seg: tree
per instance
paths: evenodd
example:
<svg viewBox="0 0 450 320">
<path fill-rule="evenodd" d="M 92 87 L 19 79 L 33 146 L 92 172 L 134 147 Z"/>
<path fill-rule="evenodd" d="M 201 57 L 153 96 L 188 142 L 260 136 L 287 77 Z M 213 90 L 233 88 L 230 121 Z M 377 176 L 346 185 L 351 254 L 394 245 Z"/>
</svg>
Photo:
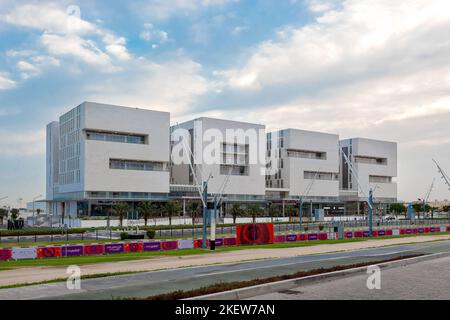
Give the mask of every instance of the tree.
<svg viewBox="0 0 450 320">
<path fill-rule="evenodd" d="M 444 212 L 450 212 L 450 206 L 444 206 L 443 209 Z"/>
<path fill-rule="evenodd" d="M 4 209 L 5 208 L 0 208 L 0 225 L 3 225 L 4 219 L 5 218 L 7 218 L 8 214 L 8 210 Z"/>
<path fill-rule="evenodd" d="M 138 211 L 140 215 L 144 220 L 144 223 L 146 227 L 148 224 L 148 220 L 152 215 L 153 205 L 151 202 L 147 201 L 145 202 L 140 202 L 138 206 Z"/>
<path fill-rule="evenodd" d="M 42 210 L 38 208 L 39 209 L 36 209 L 37 216 L 39 216 L 41 214 Z"/>
<path fill-rule="evenodd" d="M 128 212 L 130 208 L 128 204 L 124 202 L 118 202 L 120 203 L 116 203 L 113 207 L 113 211 L 115 214 L 115 215 L 119 217 L 120 225 L 121 228 L 123 225 L 123 221 L 125 216 Z"/>
<path fill-rule="evenodd" d="M 15 221 L 18 219 L 20 212 L 18 209 L 11 209 L 11 218 L 14 222 Z"/>
<path fill-rule="evenodd" d="M 247 206 L 247 211 L 252 218 L 254 224 L 255 222 L 256 224 L 256 218 L 262 214 L 263 212 L 263 211 L 259 205 L 255 204 L 251 204 Z"/>
<path fill-rule="evenodd" d="M 407 211 L 407 209 L 404 204 L 400 203 L 392 203 L 389 208 L 389 212 L 394 214 L 399 213 L 406 213 Z"/>
<path fill-rule="evenodd" d="M 296 211 L 296 208 L 292 206 L 288 206 L 286 209 L 288 217 L 289 217 L 289 222 L 292 222 L 292 218 Z"/>
<path fill-rule="evenodd" d="M 190 204 L 190 208 L 192 221 L 192 225 L 195 225 L 195 220 L 199 212 L 200 204 L 197 202 L 191 202 Z"/>
<path fill-rule="evenodd" d="M 172 223 L 172 217 L 176 215 L 180 212 L 181 208 L 179 203 L 175 201 L 168 201 L 165 206 L 165 210 L 166 214 L 169 219 L 169 224 L 171 227 Z"/>
<path fill-rule="evenodd" d="M 240 205 L 238 204 L 233 204 L 230 210 L 231 215 L 232 215 L 233 220 L 233 224 L 236 224 L 237 217 L 242 216 L 243 214 L 243 210 L 242 210 Z"/>
<path fill-rule="evenodd" d="M 279 214 L 279 211 L 275 205 L 271 204 L 269 205 L 268 205 L 267 209 L 267 213 L 271 219 L 271 223 L 275 222 L 274 221 L 274 216 Z"/>
</svg>

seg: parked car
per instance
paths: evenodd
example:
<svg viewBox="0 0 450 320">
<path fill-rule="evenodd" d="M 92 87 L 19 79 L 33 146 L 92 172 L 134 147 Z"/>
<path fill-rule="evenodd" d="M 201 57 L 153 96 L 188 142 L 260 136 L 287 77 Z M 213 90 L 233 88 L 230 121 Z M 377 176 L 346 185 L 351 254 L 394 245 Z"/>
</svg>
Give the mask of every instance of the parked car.
<svg viewBox="0 0 450 320">
<path fill-rule="evenodd" d="M 387 221 L 393 221 L 397 220 L 397 217 L 393 216 L 388 216 L 384 219 Z"/>
</svg>

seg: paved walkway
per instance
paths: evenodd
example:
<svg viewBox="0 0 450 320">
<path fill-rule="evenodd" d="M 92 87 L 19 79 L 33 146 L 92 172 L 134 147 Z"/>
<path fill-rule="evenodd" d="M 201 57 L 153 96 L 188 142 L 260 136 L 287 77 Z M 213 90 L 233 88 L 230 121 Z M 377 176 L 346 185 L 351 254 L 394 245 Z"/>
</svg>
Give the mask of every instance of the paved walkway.
<svg viewBox="0 0 450 320">
<path fill-rule="evenodd" d="M 290 290 L 253 297 L 251 300 L 446 300 L 450 299 L 450 257 L 421 262 L 401 267 L 397 267 L 386 269 L 381 272 L 381 290 L 369 290 L 366 285 L 369 275 L 363 274 L 335 279 L 298 287 Z"/>
<path fill-rule="evenodd" d="M 85 265 L 81 266 L 82 271 L 82 275 L 89 275 L 107 273 L 130 272 L 141 272 L 197 266 L 240 262 L 264 259 L 283 258 L 305 255 L 328 253 L 332 252 L 356 250 L 372 248 L 409 243 L 418 243 L 450 239 L 450 235 L 438 235 L 434 236 L 421 236 L 410 238 L 403 238 L 365 241 L 335 244 L 327 244 L 305 247 L 278 249 L 253 249 L 207 254 L 176 257 L 177 256 L 150 258 L 150 259 Z M 67 276 L 65 267 L 40 267 L 28 268 L 29 267 L 12 270 L 0 271 L 0 286 L 22 283 L 31 283 L 66 278 Z"/>
</svg>

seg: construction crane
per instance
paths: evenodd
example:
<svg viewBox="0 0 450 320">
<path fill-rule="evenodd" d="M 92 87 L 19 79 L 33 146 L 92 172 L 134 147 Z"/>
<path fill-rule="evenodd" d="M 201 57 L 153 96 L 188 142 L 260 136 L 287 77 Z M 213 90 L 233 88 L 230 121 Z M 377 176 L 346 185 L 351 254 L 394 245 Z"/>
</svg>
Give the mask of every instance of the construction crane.
<svg viewBox="0 0 450 320">
<path fill-rule="evenodd" d="M 426 206 L 427 204 L 434 187 L 436 178 L 434 178 L 430 187 L 426 195 L 423 199 L 423 207 L 424 217 L 425 219 Z"/>
<path fill-rule="evenodd" d="M 373 194 L 374 190 L 371 188 L 369 189 L 368 196 L 365 190 L 362 186 L 360 182 L 356 171 L 354 170 L 353 165 L 349 158 L 342 148 L 341 147 L 341 152 L 344 157 L 346 163 L 347 163 L 351 173 L 354 177 L 361 192 L 368 199 L 369 219 L 369 229 L 370 237 L 372 236 L 373 230 L 373 209 L 374 199 Z"/>
<path fill-rule="evenodd" d="M 319 168 L 303 193 L 304 194 L 299 197 L 299 203 L 298 201 L 299 207 L 299 224 L 302 225 L 303 214 L 303 210 L 304 198 L 308 197 L 309 193 L 310 193 L 313 186 L 319 173 L 320 173 L 321 168 Z"/>
<path fill-rule="evenodd" d="M 449 189 L 450 191 L 450 177 L 446 174 L 442 168 L 434 158 L 433 161 L 436 165 L 440 174 L 441 174 L 442 178 L 445 182 Z"/>
</svg>

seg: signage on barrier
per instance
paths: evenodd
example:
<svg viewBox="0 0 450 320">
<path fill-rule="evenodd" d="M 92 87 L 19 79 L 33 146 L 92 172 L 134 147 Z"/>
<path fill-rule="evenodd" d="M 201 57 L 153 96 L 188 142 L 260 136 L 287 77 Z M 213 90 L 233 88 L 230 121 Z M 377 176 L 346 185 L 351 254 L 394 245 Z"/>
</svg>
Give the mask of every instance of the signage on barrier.
<svg viewBox="0 0 450 320">
<path fill-rule="evenodd" d="M 60 257 L 61 255 L 61 247 L 39 247 L 37 250 L 38 254 L 38 258 L 51 258 Z"/>
<path fill-rule="evenodd" d="M 181 239 L 183 240 L 178 240 L 178 249 L 190 249 L 194 248 L 194 240 L 192 239 Z"/>
<path fill-rule="evenodd" d="M 12 251 L 12 259 L 15 260 L 35 259 L 37 258 L 37 248 L 13 248 Z"/>
<path fill-rule="evenodd" d="M 143 244 L 141 243 L 129 243 L 125 244 L 125 252 L 132 252 L 130 253 L 137 252 L 142 252 L 143 250 Z"/>
<path fill-rule="evenodd" d="M 100 244 L 92 244 L 88 245 L 85 245 L 84 248 L 84 255 L 100 255 L 104 254 L 104 245 Z"/>
<path fill-rule="evenodd" d="M 313 241 L 318 240 L 318 234 L 308 234 L 308 241 Z"/>
<path fill-rule="evenodd" d="M 275 235 L 274 238 L 274 242 L 277 243 L 282 243 L 286 242 L 286 236 L 284 235 Z"/>
<path fill-rule="evenodd" d="M 143 245 L 143 250 L 146 251 L 160 251 L 161 249 L 161 243 L 159 242 L 145 242 Z"/>
<path fill-rule="evenodd" d="M 105 244 L 105 253 L 107 254 L 111 254 L 124 253 L 125 250 L 124 245 L 125 244 L 120 243 L 118 244 Z"/>
<path fill-rule="evenodd" d="M 237 241 L 237 245 L 253 245 L 272 244 L 274 241 L 274 229 L 273 224 L 249 224 L 245 225 L 240 225 L 236 227 Z"/>
<path fill-rule="evenodd" d="M 11 249 L 7 248 L 5 249 L 0 249 L 0 261 L 6 261 L 11 259 L 12 254 Z"/>
<path fill-rule="evenodd" d="M 296 242 L 297 240 L 297 235 L 287 235 L 286 237 L 286 241 L 289 242 Z"/>
<path fill-rule="evenodd" d="M 178 248 L 178 241 L 166 241 L 161 243 L 161 249 L 164 250 L 177 250 Z"/>
<path fill-rule="evenodd" d="M 67 257 L 82 256 L 84 252 L 83 247 L 83 245 L 74 245 L 72 246 L 66 246 L 62 247 L 62 254 L 61 252 L 62 257 Z"/>
</svg>

